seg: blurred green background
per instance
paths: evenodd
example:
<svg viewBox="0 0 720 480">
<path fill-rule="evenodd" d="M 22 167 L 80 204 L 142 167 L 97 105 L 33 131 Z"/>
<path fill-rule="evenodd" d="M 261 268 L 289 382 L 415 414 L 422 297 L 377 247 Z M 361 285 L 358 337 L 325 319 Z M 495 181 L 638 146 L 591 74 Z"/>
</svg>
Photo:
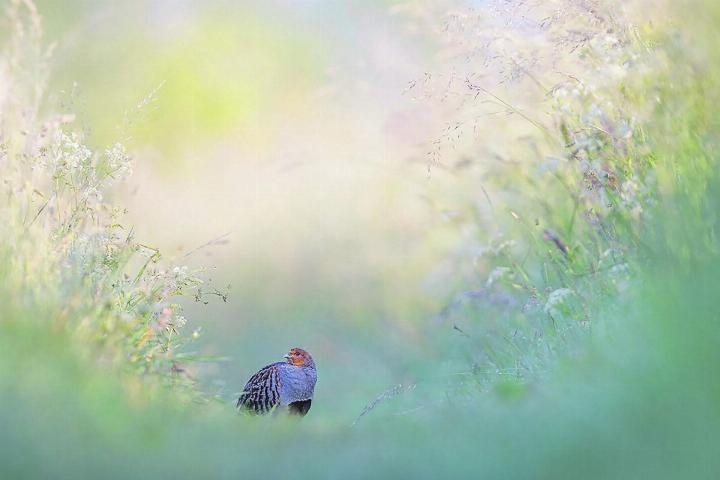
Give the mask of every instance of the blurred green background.
<svg viewBox="0 0 720 480">
<path fill-rule="evenodd" d="M 324 478 L 717 478 L 720 387 L 713 369 L 718 363 L 718 266 L 717 219 L 720 177 L 716 153 L 720 129 L 712 109 L 719 90 L 717 8 L 710 2 L 689 2 L 686 10 L 641 1 L 597 6 L 594 2 L 198 1 L 46 1 L 37 1 L 47 42 L 55 42 L 41 113 L 72 115 L 87 144 L 100 150 L 120 141 L 132 152 L 133 175 L 106 193 L 138 241 L 160 249 L 167 264 L 203 269 L 208 286 L 230 294 L 227 299 L 181 300 L 189 331 L 200 335 L 180 352 L 213 360 L 182 365 L 197 387 L 189 392 L 164 377 L 138 374 L 134 336 L 126 353 L 113 342 L 121 329 L 90 323 L 115 308 L 87 284 L 82 271 L 54 283 L 53 270 L 71 267 L 41 260 L 68 247 L 50 233 L 37 243 L 28 222 L 3 222 L 0 255 L 0 475 L 4 478 L 198 478 L 308 476 Z M 248 376 L 297 345 L 313 353 L 319 377 L 312 410 L 301 422 L 241 417 L 231 408 Z M 13 91 L 0 82 L 3 127 L 7 132 Z M 31 188 L 29 179 L 0 210 L 6 215 Z M 692 8 L 708 13 L 700 18 L 683 17 Z M 15 71 L 8 60 L 0 74 Z"/>
</svg>

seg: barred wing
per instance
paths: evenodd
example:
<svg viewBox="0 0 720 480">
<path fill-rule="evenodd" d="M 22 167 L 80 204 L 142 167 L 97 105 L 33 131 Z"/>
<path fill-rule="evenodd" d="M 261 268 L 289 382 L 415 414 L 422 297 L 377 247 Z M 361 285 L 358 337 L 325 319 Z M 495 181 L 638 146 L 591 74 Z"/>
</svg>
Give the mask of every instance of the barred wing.
<svg viewBox="0 0 720 480">
<path fill-rule="evenodd" d="M 253 375 L 246 384 L 238 400 L 237 405 L 238 408 L 260 414 L 268 413 L 280 403 L 280 385 L 277 364 L 271 364 L 263 368 Z"/>
</svg>

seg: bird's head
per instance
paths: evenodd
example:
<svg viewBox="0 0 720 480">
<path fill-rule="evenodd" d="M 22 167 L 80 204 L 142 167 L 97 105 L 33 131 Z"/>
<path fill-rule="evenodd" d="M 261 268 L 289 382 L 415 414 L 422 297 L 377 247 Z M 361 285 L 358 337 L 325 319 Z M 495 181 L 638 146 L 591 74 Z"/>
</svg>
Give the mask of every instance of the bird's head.
<svg viewBox="0 0 720 480">
<path fill-rule="evenodd" d="M 306 351 L 300 348 L 293 348 L 283 357 L 287 359 L 287 362 L 295 366 L 302 367 L 310 367 L 314 368 L 315 366 L 314 362 L 310 354 Z"/>
</svg>

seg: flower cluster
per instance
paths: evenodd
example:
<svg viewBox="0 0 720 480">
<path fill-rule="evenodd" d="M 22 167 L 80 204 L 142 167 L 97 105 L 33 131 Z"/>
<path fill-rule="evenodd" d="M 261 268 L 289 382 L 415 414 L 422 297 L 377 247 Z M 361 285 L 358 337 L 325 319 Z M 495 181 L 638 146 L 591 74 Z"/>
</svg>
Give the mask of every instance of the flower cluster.
<svg viewBox="0 0 720 480">
<path fill-rule="evenodd" d="M 123 226 L 124 209 L 111 206 L 106 199 L 112 185 L 132 175 L 132 159 L 123 143 L 115 143 L 106 148 L 94 147 L 75 123 L 71 112 L 42 119 L 41 114 L 9 109 L 1 102 L 3 122 L 0 126 L 0 163 L 5 173 L 1 186 L 3 197 L 10 200 L 0 208 L 2 244 L 11 250 L 7 257 L 24 266 L 12 270 L 18 272 L 17 278 L 5 280 L 18 297 L 34 301 L 36 291 L 43 291 L 43 301 L 62 310 L 57 316 L 79 339 L 78 344 L 90 349 L 92 358 L 113 359 L 119 367 L 150 375 L 173 378 L 173 382 L 189 385 L 190 381 L 179 374 L 177 349 L 199 336 L 199 329 L 184 333 L 188 321 L 182 313 L 181 296 L 193 300 L 202 296 L 203 272 L 190 270 L 187 266 L 164 265 L 160 251 L 135 240 L 132 229 Z M 13 96 L 12 101 L 25 106 L 37 103 L 23 95 L 36 95 L 40 88 L 5 90 L 20 83 L 12 77 L 14 71 L 1 68 L 9 61 L 0 54 L 0 99 Z M 25 58 L 21 56 L 11 61 L 22 62 Z"/>
<path fill-rule="evenodd" d="M 108 177 L 121 180 L 129 177 L 132 173 L 131 159 L 122 143 L 115 143 L 113 146 L 105 150 L 105 156 L 107 164 Z"/>
</svg>

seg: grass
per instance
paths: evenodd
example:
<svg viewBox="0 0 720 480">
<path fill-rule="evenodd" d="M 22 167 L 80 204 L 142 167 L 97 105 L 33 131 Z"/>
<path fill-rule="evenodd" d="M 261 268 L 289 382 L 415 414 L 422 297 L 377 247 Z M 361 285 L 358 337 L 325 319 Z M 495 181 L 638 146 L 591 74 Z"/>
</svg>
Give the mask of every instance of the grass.
<svg viewBox="0 0 720 480">
<path fill-rule="evenodd" d="M 6 478 L 282 477 L 361 478 L 369 477 L 612 478 L 714 478 L 720 469 L 716 452 L 720 387 L 713 369 L 720 359 L 717 305 L 719 254 L 717 238 L 720 179 L 716 149 L 720 131 L 712 109 L 720 85 L 714 21 L 720 13 L 709 4 L 695 2 L 707 15 L 687 20 L 680 12 L 642 32 L 614 17 L 612 55 L 602 55 L 590 38 L 579 51 L 586 62 L 584 82 L 560 78 L 546 93 L 550 111 L 530 145 L 480 169 L 454 173 L 467 187 L 453 191 L 458 207 L 453 223 L 470 233 L 463 248 L 451 258 L 453 293 L 442 312 L 406 310 L 438 321 L 413 329 L 415 345 L 379 322 L 366 338 L 356 337 L 356 358 L 379 357 L 384 346 L 396 345 L 403 375 L 389 375 L 370 361 L 321 365 L 317 405 L 302 422 L 236 416 L 227 393 L 219 396 L 194 378 L 192 318 L 186 320 L 181 304 L 226 294 L 208 284 L 204 273 L 169 264 L 158 250 L 134 238 L 131 228 L 122 226 L 122 211 L 103 200 L 130 169 L 131 159 L 120 144 L 94 148 L 71 122 L 40 108 L 47 55 L 39 42 L 39 21 L 27 2 L 14 1 L 8 17 L 15 30 L 0 71 L 13 87 L 2 106 L 3 204 L 0 208 L 0 396 L 0 470 Z M 290 313 L 338 338 L 347 325 L 310 321 L 311 309 Z M 621 79 L 592 86 L 592 74 L 619 66 L 627 70 Z M 437 170 L 468 154 L 461 134 L 454 154 L 443 152 Z M 467 103 L 458 115 L 471 118 L 483 104 Z M 585 27 L 606 33 L 607 24 L 591 22 Z"/>
</svg>

